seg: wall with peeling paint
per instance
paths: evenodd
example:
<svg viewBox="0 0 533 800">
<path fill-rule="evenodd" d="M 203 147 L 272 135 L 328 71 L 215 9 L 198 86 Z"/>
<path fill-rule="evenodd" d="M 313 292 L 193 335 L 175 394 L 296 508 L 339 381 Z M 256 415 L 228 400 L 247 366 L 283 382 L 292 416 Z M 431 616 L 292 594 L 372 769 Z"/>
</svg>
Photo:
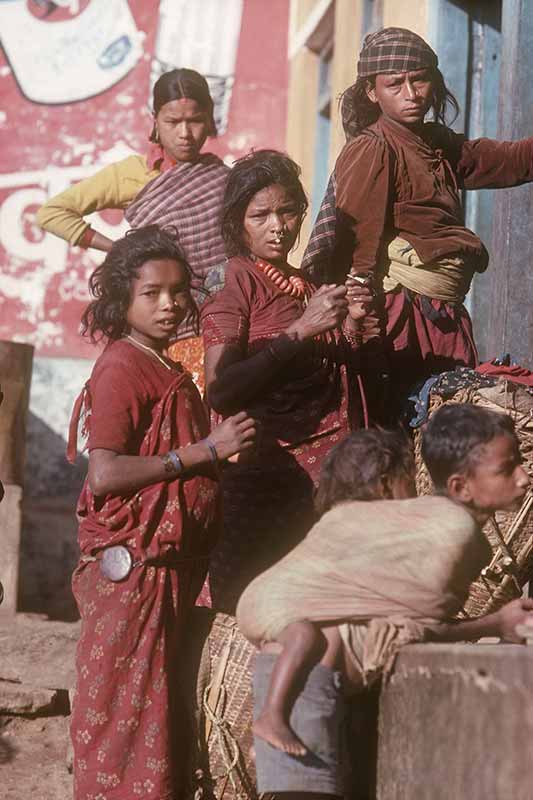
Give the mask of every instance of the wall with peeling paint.
<svg viewBox="0 0 533 800">
<path fill-rule="evenodd" d="M 129 0 L 141 51 L 138 60 L 119 82 L 94 96 L 72 103 L 47 104 L 32 102 L 23 94 L 32 88 L 21 82 L 22 69 L 34 56 L 34 49 L 25 52 L 4 37 L 4 51 L 0 51 L 0 94 L 3 100 L 0 118 L 0 338 L 32 342 L 40 355 L 93 358 L 93 349 L 78 337 L 78 323 L 87 295 L 87 278 L 101 258 L 96 251 L 83 251 L 39 230 L 34 221 L 35 210 L 49 197 L 105 165 L 145 148 L 151 127 L 150 102 L 150 73 L 156 57 L 155 45 L 159 19 L 153 0 Z M 253 147 L 284 147 L 286 113 L 288 4 L 283 0 L 272 0 L 267 4 L 253 0 L 244 0 L 234 79 L 226 132 L 208 147 L 230 163 Z M 116 239 L 123 229 L 120 212 L 106 212 L 98 218 L 98 229 Z M 193 7 L 205 25 L 205 35 L 216 45 L 216 31 L 209 31 L 209 19 L 204 19 L 201 0 Z M 0 14 L 7 14 L 23 0 L 0 5 Z M 43 40 L 54 22 L 41 22 Z M 75 56 L 71 50 L 65 55 L 65 72 L 69 70 L 68 59 Z"/>
<path fill-rule="evenodd" d="M 2 47 L 0 51 L 0 261 L 0 339 L 28 342 L 37 348 L 31 394 L 26 477 L 20 608 L 68 618 L 74 613 L 68 584 L 69 572 L 76 558 L 74 503 L 85 469 L 82 461 L 74 470 L 62 459 L 72 401 L 87 378 L 97 351 L 79 335 L 79 319 L 88 299 L 87 278 L 103 256 L 96 251 L 83 251 L 41 231 L 35 223 L 35 211 L 46 199 L 107 164 L 133 153 L 144 152 L 151 127 L 150 82 L 160 64 L 161 37 L 164 33 L 167 58 L 169 50 L 169 28 L 157 30 L 170 12 L 187 13 L 192 30 L 204 34 L 198 48 L 219 47 L 220 23 L 211 12 L 212 0 L 113 0 L 114 12 L 120 7 L 131 24 L 126 36 L 104 27 L 114 24 L 107 14 L 93 15 L 92 29 L 79 28 L 76 41 L 41 63 L 40 70 L 49 70 L 47 82 L 37 73 L 36 56 L 48 43 L 53 27 L 70 20 L 69 13 L 83 13 L 103 0 L 81 0 L 55 8 L 59 19 L 31 20 L 31 37 L 21 26 L 5 25 L 5 15 L 21 4 L 40 14 L 44 5 L 33 0 L 12 0 L 0 4 Z M 234 0 L 240 17 L 240 32 L 234 57 L 235 73 L 227 115 L 227 127 L 222 136 L 208 142 L 208 148 L 229 163 L 254 147 L 285 147 L 287 88 L 287 37 L 289 4 L 284 0 Z M 72 81 L 77 57 L 87 58 L 95 37 L 110 38 L 105 69 L 117 69 L 120 58 L 131 58 L 124 75 L 116 75 L 99 90 L 93 72 L 84 80 Z M 120 212 L 98 214 L 97 229 L 115 239 L 126 229 Z M 195 53 L 190 41 L 176 42 L 176 52 Z M 80 98 L 75 102 L 60 102 L 67 94 Z M 131 51 L 122 46 L 129 35 Z M 181 62 L 170 66 L 192 66 Z"/>
</svg>

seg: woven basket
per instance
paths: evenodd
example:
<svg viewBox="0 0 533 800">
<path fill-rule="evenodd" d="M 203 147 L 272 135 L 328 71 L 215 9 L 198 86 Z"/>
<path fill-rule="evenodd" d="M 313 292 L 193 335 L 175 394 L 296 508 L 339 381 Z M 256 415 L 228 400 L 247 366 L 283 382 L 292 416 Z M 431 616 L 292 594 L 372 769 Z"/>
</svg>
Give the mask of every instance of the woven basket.
<svg viewBox="0 0 533 800">
<path fill-rule="evenodd" d="M 188 629 L 193 631 L 187 643 L 187 673 L 184 677 L 193 734 L 191 761 L 188 770 L 186 797 L 205 800 L 256 800 L 258 796 L 255 787 L 255 767 L 250 755 L 253 739 L 251 730 L 252 720 L 252 674 L 255 649 L 240 633 L 233 617 L 201 608 L 194 608 Z"/>
<path fill-rule="evenodd" d="M 500 512 L 488 521 L 483 530 L 493 550 L 493 557 L 490 563 L 482 572 L 481 577 L 472 584 L 461 617 L 476 617 L 496 610 L 510 600 L 520 596 L 525 583 L 533 577 L 533 495 L 531 491 L 526 495 L 519 512 Z M 442 405 L 468 402 L 494 411 L 508 413 L 514 420 L 525 469 L 533 477 L 533 397 L 524 386 L 501 379 L 495 386 L 475 389 L 461 389 L 449 400 L 436 395 L 432 395 L 429 413 L 430 417 Z M 432 494 L 433 485 L 421 457 L 421 431 L 415 433 L 415 450 L 417 473 L 417 489 L 419 494 Z"/>
</svg>

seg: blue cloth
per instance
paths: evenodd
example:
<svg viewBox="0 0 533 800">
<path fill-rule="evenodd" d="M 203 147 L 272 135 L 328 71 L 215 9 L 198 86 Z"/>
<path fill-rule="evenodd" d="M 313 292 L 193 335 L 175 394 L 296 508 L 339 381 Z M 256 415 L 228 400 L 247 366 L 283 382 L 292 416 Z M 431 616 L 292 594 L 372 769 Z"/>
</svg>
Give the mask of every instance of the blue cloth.
<svg viewBox="0 0 533 800">
<path fill-rule="evenodd" d="M 311 670 L 301 691 L 296 698 L 290 716 L 290 724 L 292 729 L 307 748 L 307 754 L 302 757 L 291 756 L 273 747 L 261 738 L 254 737 L 257 783 L 258 793 L 305 792 L 320 793 L 343 796 L 342 748 L 345 701 L 342 689 L 340 673 L 318 664 Z M 269 687 L 272 670 L 278 655 L 260 652 L 256 659 L 253 679 L 254 699 L 254 719 L 258 716 L 263 707 Z"/>
<path fill-rule="evenodd" d="M 429 413 L 429 407 L 432 395 L 437 395 L 445 399 L 453 397 L 460 389 L 469 388 L 475 389 L 496 385 L 496 378 L 483 375 L 468 367 L 459 367 L 454 370 L 431 376 L 422 386 L 417 387 L 415 392 L 407 398 L 414 407 L 414 412 L 409 422 L 410 427 L 418 428 L 427 420 Z"/>
</svg>

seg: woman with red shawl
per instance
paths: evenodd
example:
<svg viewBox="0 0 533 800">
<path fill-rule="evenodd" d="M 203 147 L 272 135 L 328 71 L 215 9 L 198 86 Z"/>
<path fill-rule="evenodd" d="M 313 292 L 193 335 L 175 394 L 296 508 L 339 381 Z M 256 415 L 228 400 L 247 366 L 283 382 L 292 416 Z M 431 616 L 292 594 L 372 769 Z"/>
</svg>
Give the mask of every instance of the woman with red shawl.
<svg viewBox="0 0 533 800">
<path fill-rule="evenodd" d="M 201 323 L 204 338 L 207 399 L 215 413 L 223 417 L 245 408 L 260 424 L 259 443 L 252 457 L 227 466 L 222 476 L 224 504 L 224 532 L 209 564 L 213 606 L 233 613 L 240 594 L 253 577 L 279 559 L 304 536 L 314 522 L 313 491 L 323 459 L 338 440 L 365 423 L 365 404 L 358 373 L 359 322 L 365 315 L 365 302 L 371 298 L 368 288 L 351 278 L 346 286 L 325 285 L 317 291 L 286 260 L 298 236 L 307 201 L 299 176 L 300 168 L 288 157 L 275 151 L 262 150 L 237 161 L 230 174 L 225 192 L 222 231 L 231 258 L 227 266 L 225 287 L 202 307 Z"/>
</svg>

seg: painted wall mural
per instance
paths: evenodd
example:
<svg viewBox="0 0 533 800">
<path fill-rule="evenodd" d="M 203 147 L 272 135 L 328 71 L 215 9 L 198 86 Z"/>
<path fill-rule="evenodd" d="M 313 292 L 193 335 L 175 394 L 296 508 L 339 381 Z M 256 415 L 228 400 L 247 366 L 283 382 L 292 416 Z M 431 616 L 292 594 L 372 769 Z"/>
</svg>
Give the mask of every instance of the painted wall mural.
<svg viewBox="0 0 533 800">
<path fill-rule="evenodd" d="M 94 358 L 94 349 L 80 338 L 78 328 L 81 312 L 87 300 L 87 278 L 101 258 L 100 253 L 73 248 L 37 227 L 35 212 L 46 199 L 107 164 L 146 149 L 151 124 L 150 99 L 152 86 L 160 73 L 175 66 L 190 66 L 206 74 L 214 95 L 220 134 L 208 147 L 229 163 L 254 147 L 284 147 L 286 111 L 288 2 L 277 0 L 129 0 L 0 0 L 0 95 L 2 99 L 0 114 L 0 338 L 32 342 L 40 355 Z M 114 239 L 126 229 L 120 211 L 99 213 L 96 227 Z"/>
<path fill-rule="evenodd" d="M 85 99 L 107 90 L 121 79 L 135 66 L 142 54 L 142 36 L 138 30 L 126 0 L 91 0 L 65 0 L 49 2 L 3 0 L 0 4 L 0 28 L 3 46 L 21 90 L 28 99 L 38 103 L 67 103 Z"/>
</svg>

